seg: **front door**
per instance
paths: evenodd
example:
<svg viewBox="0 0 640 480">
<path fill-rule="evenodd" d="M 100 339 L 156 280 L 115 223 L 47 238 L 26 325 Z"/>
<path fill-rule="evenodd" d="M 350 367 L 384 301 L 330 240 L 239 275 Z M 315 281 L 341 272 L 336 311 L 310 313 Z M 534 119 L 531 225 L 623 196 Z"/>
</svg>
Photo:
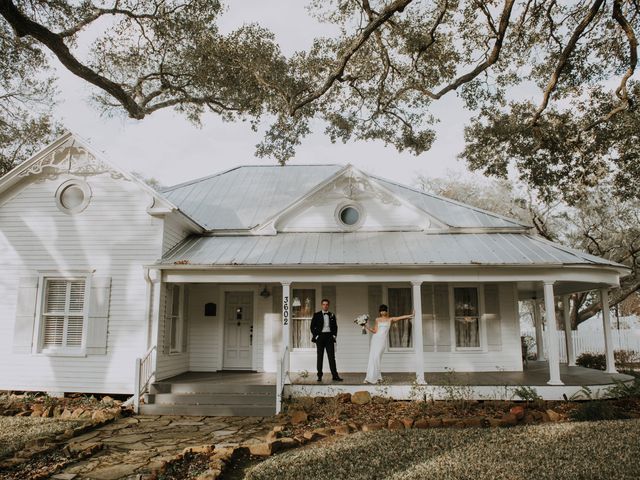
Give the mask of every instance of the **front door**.
<svg viewBox="0 0 640 480">
<path fill-rule="evenodd" d="M 224 351 L 223 368 L 230 369 L 249 370 L 252 366 L 252 345 L 253 323 L 253 292 L 226 292 L 225 311 L 224 342 Z"/>
</svg>

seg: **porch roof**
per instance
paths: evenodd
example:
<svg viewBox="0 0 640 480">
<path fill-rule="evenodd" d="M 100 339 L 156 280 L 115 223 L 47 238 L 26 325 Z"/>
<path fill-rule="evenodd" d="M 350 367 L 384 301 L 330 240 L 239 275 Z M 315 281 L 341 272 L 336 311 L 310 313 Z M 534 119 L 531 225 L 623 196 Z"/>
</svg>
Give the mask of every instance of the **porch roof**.
<svg viewBox="0 0 640 480">
<path fill-rule="evenodd" d="M 159 263 L 163 265 L 242 266 L 316 266 L 339 265 L 365 266 L 386 265 L 404 266 L 471 265 L 547 266 L 570 265 L 626 268 L 622 265 L 550 242 L 534 235 L 513 233 L 481 233 L 475 234 L 449 233 L 427 234 L 420 232 L 361 232 L 329 233 L 281 233 L 271 236 L 192 236 L 168 253 Z"/>
</svg>

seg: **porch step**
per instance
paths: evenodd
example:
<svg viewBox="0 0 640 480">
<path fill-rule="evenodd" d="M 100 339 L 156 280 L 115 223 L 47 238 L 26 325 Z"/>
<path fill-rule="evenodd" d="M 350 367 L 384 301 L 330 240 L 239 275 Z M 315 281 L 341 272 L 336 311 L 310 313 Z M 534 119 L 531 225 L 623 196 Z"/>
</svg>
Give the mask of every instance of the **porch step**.
<svg viewBox="0 0 640 480">
<path fill-rule="evenodd" d="M 158 382 L 151 385 L 149 389 L 150 393 L 145 396 L 145 404 L 140 406 L 140 413 L 151 415 L 181 415 L 204 416 L 270 416 L 275 414 L 276 393 L 274 385 L 256 385 L 191 382 L 172 383 L 168 382 Z"/>
<path fill-rule="evenodd" d="M 195 416 L 271 416 L 275 414 L 275 401 L 273 406 L 237 405 L 178 405 L 160 404 L 140 405 L 140 413 L 144 415 L 172 415 Z"/>
</svg>

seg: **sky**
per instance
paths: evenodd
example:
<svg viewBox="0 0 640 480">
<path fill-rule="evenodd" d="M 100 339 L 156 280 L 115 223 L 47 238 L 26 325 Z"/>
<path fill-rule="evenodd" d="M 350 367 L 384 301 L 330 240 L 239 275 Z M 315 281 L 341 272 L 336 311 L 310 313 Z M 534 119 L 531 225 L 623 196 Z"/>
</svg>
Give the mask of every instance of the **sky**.
<svg viewBox="0 0 640 480">
<path fill-rule="evenodd" d="M 204 114 L 200 128 L 194 125 L 179 114 L 169 110 L 158 111 L 140 121 L 127 118 L 124 114 L 106 118 L 88 99 L 93 88 L 60 67 L 58 71 L 60 95 L 54 114 L 66 128 L 88 140 L 110 160 L 126 170 L 140 172 L 146 177 L 153 177 L 163 185 L 168 186 L 229 169 L 240 165 L 275 164 L 275 160 L 255 157 L 255 146 L 261 139 L 260 133 L 253 132 L 248 122 L 225 123 L 213 114 Z M 466 175 L 466 166 L 456 157 L 463 148 L 463 127 L 471 115 L 462 108 L 462 103 L 454 93 L 435 103 L 431 113 L 441 120 L 435 127 L 437 139 L 430 151 L 418 156 L 408 153 L 400 153 L 378 141 L 340 143 L 332 144 L 324 134 L 322 124 L 315 125 L 314 133 L 305 139 L 290 164 L 351 164 L 367 172 L 413 186 L 418 176 L 439 177 L 450 175 Z M 273 31 L 285 54 L 290 54 L 311 44 L 313 38 L 327 33 L 327 26 L 320 24 L 307 13 L 304 2 L 299 0 L 240 0 L 234 2 L 222 16 L 220 26 L 222 31 L 230 31 L 246 23 L 257 22 Z"/>
</svg>

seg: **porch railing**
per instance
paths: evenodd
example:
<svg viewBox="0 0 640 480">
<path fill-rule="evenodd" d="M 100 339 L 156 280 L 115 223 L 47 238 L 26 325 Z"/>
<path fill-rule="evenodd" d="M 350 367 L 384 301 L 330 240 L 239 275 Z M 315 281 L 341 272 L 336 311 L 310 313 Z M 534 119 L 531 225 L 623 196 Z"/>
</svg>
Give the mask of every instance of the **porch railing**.
<svg viewBox="0 0 640 480">
<path fill-rule="evenodd" d="M 146 391 L 152 378 L 155 374 L 154 365 L 155 365 L 154 358 L 154 354 L 156 351 L 156 347 L 154 344 L 146 353 L 142 358 L 136 358 L 135 372 L 134 391 L 133 406 L 135 414 L 139 412 L 140 398 Z"/>
<path fill-rule="evenodd" d="M 279 361 L 277 365 L 276 382 L 276 414 L 280 413 L 282 408 L 282 399 L 286 376 L 287 375 L 286 368 L 286 361 L 288 356 L 289 348 L 288 346 L 285 346 L 282 356 Z"/>
</svg>

